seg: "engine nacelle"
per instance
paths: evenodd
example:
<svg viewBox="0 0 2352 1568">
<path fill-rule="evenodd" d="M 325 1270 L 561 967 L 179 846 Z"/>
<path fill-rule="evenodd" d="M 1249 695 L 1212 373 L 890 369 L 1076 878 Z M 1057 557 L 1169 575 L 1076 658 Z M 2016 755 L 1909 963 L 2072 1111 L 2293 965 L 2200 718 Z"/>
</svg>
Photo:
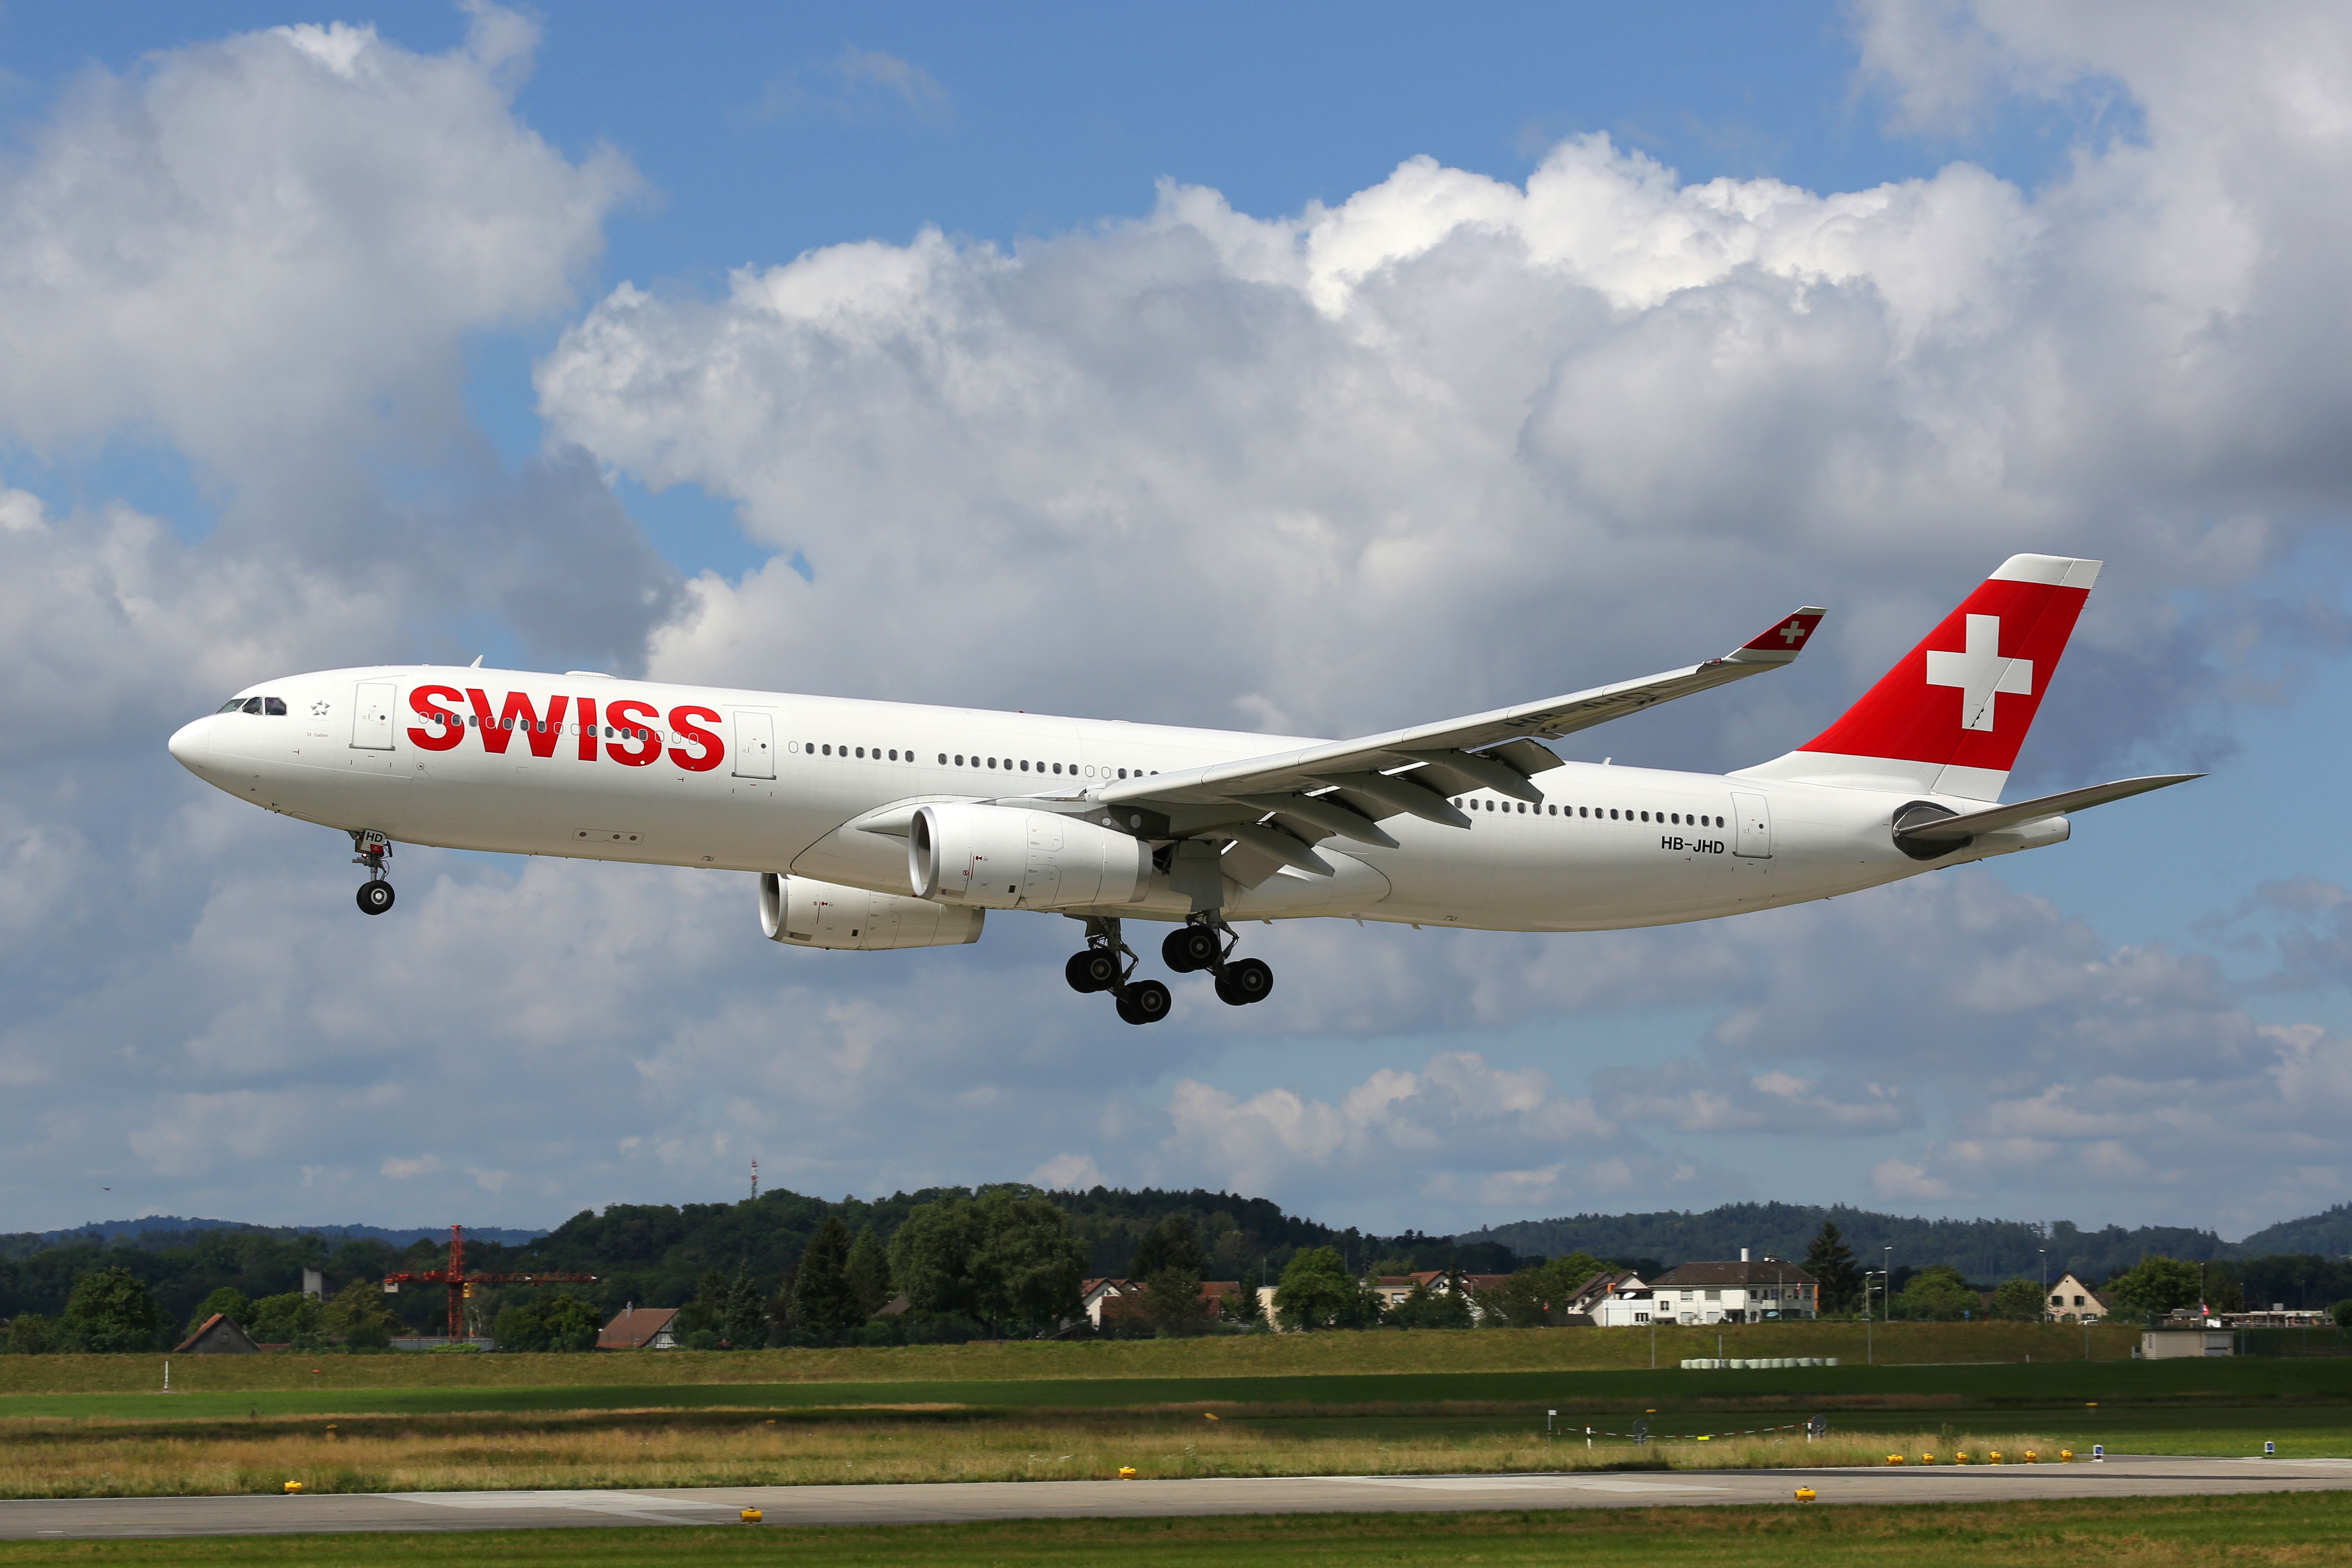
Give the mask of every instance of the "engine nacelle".
<svg viewBox="0 0 2352 1568">
<path fill-rule="evenodd" d="M 1005 806 L 948 803 L 923 805 L 914 816 L 908 837 L 910 882 L 918 897 L 982 908 L 1074 909 L 1138 902 L 1149 889 L 1152 867 L 1149 844 L 1124 834 L 1067 815 Z"/>
<path fill-rule="evenodd" d="M 791 945 L 838 950 L 868 951 L 958 945 L 978 941 L 985 913 L 978 908 L 953 908 L 901 895 L 881 893 L 803 878 L 763 873 L 759 878 L 761 919 L 768 939 Z"/>
</svg>

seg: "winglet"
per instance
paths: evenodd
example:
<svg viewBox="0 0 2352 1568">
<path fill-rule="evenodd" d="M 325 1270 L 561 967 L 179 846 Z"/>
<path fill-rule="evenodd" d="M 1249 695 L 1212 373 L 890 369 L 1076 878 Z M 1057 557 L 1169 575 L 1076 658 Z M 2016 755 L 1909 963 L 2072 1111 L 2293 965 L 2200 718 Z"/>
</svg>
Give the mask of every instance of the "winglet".
<svg viewBox="0 0 2352 1568">
<path fill-rule="evenodd" d="M 1784 664 L 1794 661 L 1811 638 L 1827 612 L 1819 606 L 1801 607 L 1727 657 L 1729 662 Z"/>
</svg>

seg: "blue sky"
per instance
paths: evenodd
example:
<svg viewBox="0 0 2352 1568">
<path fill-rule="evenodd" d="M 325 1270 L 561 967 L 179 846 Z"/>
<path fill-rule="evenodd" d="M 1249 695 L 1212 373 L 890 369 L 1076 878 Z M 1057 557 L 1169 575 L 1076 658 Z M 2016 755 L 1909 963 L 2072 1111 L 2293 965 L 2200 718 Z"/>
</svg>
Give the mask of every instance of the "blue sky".
<svg viewBox="0 0 2352 1568">
<path fill-rule="evenodd" d="M 2352 1159 L 2326 1121 L 2347 1071 L 2342 823 L 2316 785 L 2346 764 L 2339 314 L 2323 268 L 2347 169 L 2275 72 L 2341 68 L 2345 30 L 2320 6 L 2222 37 L 2190 8 L 2116 20 L 1981 5 L 1490 9 L 1466 23 L 1399 6 L 983 15 L 953 6 L 314 10 L 232 4 L 8 9 L 0 18 L 14 225 L 0 226 L 1 478 L 22 597 L 3 602 L 26 703 L 87 692 L 64 732 L 0 763 L 0 847 L 16 886 L 0 1065 L 18 1121 L 0 1193 L 26 1227 L 148 1207 L 274 1219 L 550 1223 L 587 1204 L 730 1193 L 745 1161 L 821 1192 L 1006 1178 L 1244 1186 L 1341 1223 L 1431 1228 L 1751 1196 L 2242 1229 L 2333 1203 Z M 761 685 L 1337 733 L 1587 684 L 1705 654 L 1792 601 L 1829 603 L 1833 641 L 1764 697 L 1706 700 L 1591 737 L 1570 754 L 1719 769 L 1801 740 L 2011 549 L 2103 553 L 2111 564 L 2021 766 L 2020 788 L 2210 765 L 2207 782 L 2082 817 L 2071 845 L 1837 907 L 1673 932 L 1552 941 L 1292 929 L 1267 935 L 1287 994 L 1245 1021 L 1193 1008 L 1140 1048 L 1058 990 L 1059 931 L 1003 921 L 978 949 L 842 964 L 758 951 L 747 892 L 661 874 L 412 851 L 397 931 L 310 920 L 348 903 L 320 832 L 215 806 L 159 752 L 173 717 L 277 669 L 471 654 Z M 612 956 L 604 1011 L 546 1036 L 497 1012 L 425 1024 L 350 1015 L 335 977 L 357 967 L 407 985 L 451 963 L 527 975 L 586 950 Z M 945 1027 L 920 1009 L 937 994 L 988 997 L 986 1016 Z M 925 611 L 947 583 L 978 584 L 975 611 Z M 562 1131 L 491 1135 L 528 1103 Z M 1400 579 L 1377 564 L 1389 547 L 1436 564 Z"/>
</svg>

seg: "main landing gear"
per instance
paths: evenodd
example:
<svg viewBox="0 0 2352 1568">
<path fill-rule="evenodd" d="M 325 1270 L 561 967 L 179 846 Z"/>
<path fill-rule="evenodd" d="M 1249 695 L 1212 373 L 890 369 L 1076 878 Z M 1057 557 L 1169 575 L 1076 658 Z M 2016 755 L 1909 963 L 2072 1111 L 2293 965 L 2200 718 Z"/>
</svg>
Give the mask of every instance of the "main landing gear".
<svg viewBox="0 0 2352 1568">
<path fill-rule="evenodd" d="M 362 912 L 373 916 L 390 910 L 394 901 L 394 889 L 385 877 L 385 862 L 392 851 L 390 842 L 378 834 L 352 830 L 352 835 L 355 852 L 352 862 L 368 869 L 370 879 L 357 889 L 356 901 Z"/>
<path fill-rule="evenodd" d="M 1158 980 L 1136 980 L 1137 955 L 1124 942 L 1118 918 L 1085 918 L 1088 946 L 1067 960 L 1065 977 L 1073 989 L 1083 994 L 1109 991 L 1116 998 L 1119 1017 L 1134 1026 L 1155 1022 L 1168 1016 L 1172 1002 L 1168 988 Z M 1271 967 L 1255 958 L 1235 960 L 1231 956 L 1238 939 L 1216 914 L 1194 917 L 1163 940 L 1162 959 L 1175 973 L 1213 972 L 1218 998 L 1232 1005 L 1244 1005 L 1262 1000 L 1272 991 Z"/>
<path fill-rule="evenodd" d="M 1118 1016 L 1131 1026 L 1158 1022 L 1168 1016 L 1172 999 L 1165 984 L 1154 979 L 1137 981 L 1132 978 L 1138 958 L 1124 943 L 1118 918 L 1086 918 L 1085 922 L 1088 946 L 1066 961 L 1066 978 L 1074 990 L 1085 993 L 1108 991 L 1115 996 Z"/>
<path fill-rule="evenodd" d="M 1230 1005 L 1245 1005 L 1263 1000 L 1271 991 L 1273 977 L 1270 966 L 1256 958 L 1233 959 L 1232 954 L 1239 941 L 1219 915 L 1195 915 L 1163 940 L 1162 959 L 1176 973 L 1213 972 L 1217 997 Z"/>
</svg>

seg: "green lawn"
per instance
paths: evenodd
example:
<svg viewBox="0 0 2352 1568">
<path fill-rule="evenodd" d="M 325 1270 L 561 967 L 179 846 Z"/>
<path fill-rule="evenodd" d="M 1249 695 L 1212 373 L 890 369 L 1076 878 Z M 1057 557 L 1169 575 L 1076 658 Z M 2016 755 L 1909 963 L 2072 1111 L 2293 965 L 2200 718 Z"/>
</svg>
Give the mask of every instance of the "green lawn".
<svg viewBox="0 0 2352 1568">
<path fill-rule="evenodd" d="M 2352 1404 L 2352 1361 L 2206 1360 L 1816 1368 L 1748 1372 L 1615 1371 L 1401 1372 L 1378 1374 L 971 1379 L 851 1382 L 620 1383 L 557 1381 L 562 1374 L 612 1364 L 591 1358 L 533 1357 L 541 1385 L 422 1387 L 346 1385 L 238 1392 L 26 1393 L 0 1396 L 0 1417 L 90 1417 L 215 1420 L 248 1415 L 727 1408 L 768 1412 L 878 1405 L 949 1405 L 984 1409 L 1131 1409 L 1172 1405 L 1340 1407 L 1462 1405 L 1633 1414 L 1650 1408 L 1719 1413 L 1820 1407 L 1859 1413 L 1939 1406 L 1960 1409 L 2024 1411 L 2096 1403 Z M 388 1358 L 347 1358 L 350 1365 L 367 1366 Z M 640 1369 L 657 1358 L 627 1358 Z"/>
<path fill-rule="evenodd" d="M 2284 1496 L 2009 1503 L 1965 1506 L 1709 1508 L 1154 1521 L 1078 1521 L 895 1527 L 625 1529 L 0 1543 L 0 1563 L 335 1564 L 337 1568 L 413 1568 L 416 1563 L 463 1559 L 474 1568 L 635 1568 L 692 1560 L 700 1564 L 791 1563 L 793 1568 L 987 1568 L 1014 1564 L 1165 1568 L 1297 1563 L 1325 1568 L 1422 1560 L 1496 1564 L 1624 1561 L 1653 1568 L 1717 1568 L 1726 1561 L 1793 1561 L 1813 1568 L 1985 1568 L 1986 1563 L 2063 1562 L 2084 1568 L 2168 1568 L 2183 1564 L 2303 1565 L 2352 1558 L 2352 1498 L 2341 1493 Z"/>
<path fill-rule="evenodd" d="M 172 1358 L 173 1387 L 193 1394 L 338 1388 L 950 1382 L 1045 1381 L 1641 1370 L 1650 1363 L 1653 1338 L 1644 1331 L 1551 1330 L 1288 1334 L 1129 1342 L 986 1343 L 870 1350 L 638 1352 L 585 1355 L 391 1353 L 375 1355 L 186 1356 Z M 1909 1324 L 1796 1323 L 1661 1330 L 1654 1338 L 1658 1364 L 1670 1371 L 1685 1357 L 1836 1356 L 1851 1363 L 1924 1364 L 2035 1362 L 2126 1362 L 2137 1332 L 2126 1327 L 1989 1323 Z M 0 1395 L 150 1391 L 161 1388 L 163 1357 L 154 1355 L 0 1356 Z"/>
</svg>

